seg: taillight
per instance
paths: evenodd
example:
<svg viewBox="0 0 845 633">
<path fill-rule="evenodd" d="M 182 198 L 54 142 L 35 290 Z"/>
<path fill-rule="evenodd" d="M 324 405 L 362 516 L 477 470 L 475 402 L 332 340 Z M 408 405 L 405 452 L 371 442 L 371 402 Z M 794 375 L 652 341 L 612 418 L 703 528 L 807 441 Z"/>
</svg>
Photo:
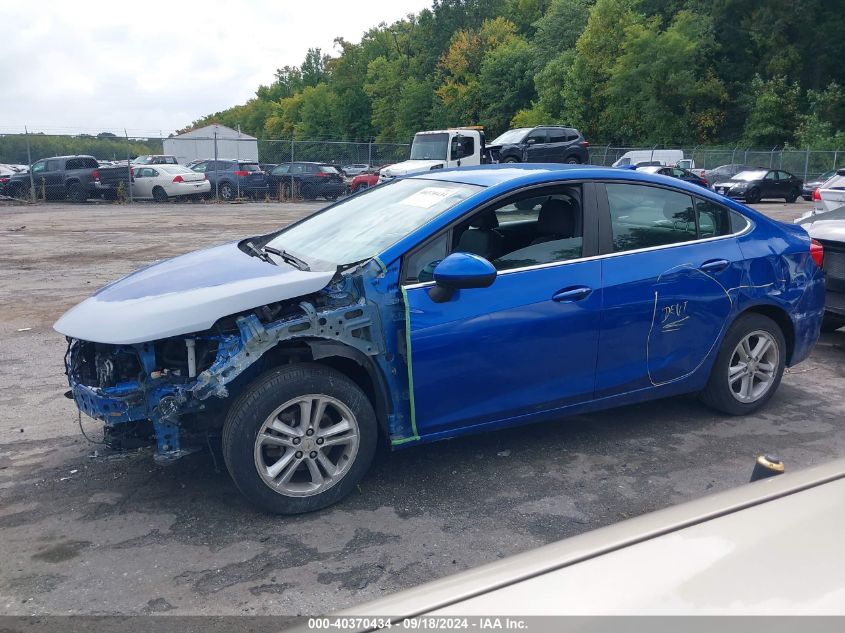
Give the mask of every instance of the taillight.
<svg viewBox="0 0 845 633">
<path fill-rule="evenodd" d="M 324 172 L 319 171 L 315 174 L 319 177 L 327 177 L 331 174 Z"/>
<path fill-rule="evenodd" d="M 238 176 L 239 177 L 245 177 L 249 175 L 249 171 L 240 170 L 236 170 L 238 171 L 234 171 L 234 175 Z"/>
<path fill-rule="evenodd" d="M 583 140 L 580 144 L 581 144 L 581 146 L 585 148 L 589 147 L 590 144 L 589 143 L 587 140 Z"/>
<path fill-rule="evenodd" d="M 134 168 L 130 167 L 130 177 L 134 177 Z"/>
<path fill-rule="evenodd" d="M 820 188 L 816 188 L 813 192 L 812 196 L 812 200 L 815 201 L 821 201 L 821 199 Z"/>
<path fill-rule="evenodd" d="M 700 177 L 705 187 L 709 187 L 709 182 L 706 178 Z"/>
<path fill-rule="evenodd" d="M 821 243 L 814 239 L 811 239 L 810 252 L 811 257 L 815 263 L 819 268 L 822 268 L 824 260 L 824 249 Z"/>
<path fill-rule="evenodd" d="M 94 170 L 92 173 L 92 178 L 95 182 L 99 182 L 100 178 L 100 174 L 99 170 Z"/>
<path fill-rule="evenodd" d="M 181 175 L 177 175 L 173 178 L 172 182 L 175 183 L 180 183 L 184 182 L 184 180 Z"/>
</svg>

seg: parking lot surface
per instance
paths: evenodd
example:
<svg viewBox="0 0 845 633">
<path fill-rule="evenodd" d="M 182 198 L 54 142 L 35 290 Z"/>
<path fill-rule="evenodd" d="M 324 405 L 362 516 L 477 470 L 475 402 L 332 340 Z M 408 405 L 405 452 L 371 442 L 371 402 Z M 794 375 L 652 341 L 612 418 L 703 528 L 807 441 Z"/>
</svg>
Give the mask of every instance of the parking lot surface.
<svg viewBox="0 0 845 633">
<path fill-rule="evenodd" d="M 321 204 L 107 204 L 0 205 L 0 598 L 3 614 L 311 614 L 346 607 L 568 536 L 744 483 L 759 452 L 776 452 L 793 471 L 845 454 L 845 330 L 823 336 L 809 360 L 787 371 L 777 395 L 760 413 L 742 419 L 715 414 L 688 396 L 399 451 L 378 462 L 353 496 L 326 511 L 295 517 L 272 517 L 257 512 L 243 501 L 217 458 L 208 452 L 192 455 L 167 468 L 155 467 L 148 451 L 114 454 L 81 438 L 74 404 L 61 395 L 67 389 L 62 364 L 65 342 L 51 327 L 61 313 L 109 281 L 149 263 L 223 241 L 270 231 L 319 208 Z M 809 204 L 762 203 L 756 207 L 779 219 L 792 220 Z M 81 420 L 92 440 L 102 435 L 98 422 Z"/>
</svg>

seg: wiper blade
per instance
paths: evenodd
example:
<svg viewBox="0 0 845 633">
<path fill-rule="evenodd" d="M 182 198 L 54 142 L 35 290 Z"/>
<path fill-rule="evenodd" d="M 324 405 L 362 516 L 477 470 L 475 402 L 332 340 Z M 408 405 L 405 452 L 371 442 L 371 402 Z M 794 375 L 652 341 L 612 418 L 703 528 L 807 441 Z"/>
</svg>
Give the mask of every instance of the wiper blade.
<svg viewBox="0 0 845 633">
<path fill-rule="evenodd" d="M 248 252 L 252 256 L 257 257 L 262 260 L 275 266 L 277 265 L 275 261 L 265 252 L 257 248 L 251 241 L 247 241 L 244 245 Z"/>
<path fill-rule="evenodd" d="M 299 269 L 305 271 L 310 271 L 310 266 L 303 260 L 283 250 L 276 249 L 272 247 L 266 246 L 264 248 L 265 253 L 271 253 L 281 258 L 286 262 L 293 265 Z"/>
</svg>

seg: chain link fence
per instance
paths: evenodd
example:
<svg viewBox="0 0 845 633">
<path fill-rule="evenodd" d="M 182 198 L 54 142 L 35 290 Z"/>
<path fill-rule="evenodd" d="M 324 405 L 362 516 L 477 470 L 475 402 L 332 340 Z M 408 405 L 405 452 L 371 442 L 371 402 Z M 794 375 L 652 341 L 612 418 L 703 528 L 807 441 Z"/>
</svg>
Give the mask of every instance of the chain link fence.
<svg viewBox="0 0 845 633">
<path fill-rule="evenodd" d="M 692 160 L 696 169 L 712 169 L 724 164 L 741 164 L 753 167 L 785 170 L 806 181 L 813 179 L 828 171 L 842 167 L 845 162 L 845 150 L 813 150 L 809 148 L 804 150 L 776 148 L 764 149 L 737 146 L 731 147 L 697 146 L 688 148 L 657 146 L 649 147 L 619 147 L 592 144 L 589 149 L 590 163 L 596 165 L 611 166 L 628 152 L 656 153 L 666 149 L 682 150 L 684 159 Z"/>
<path fill-rule="evenodd" d="M 369 141 L 258 139 L 219 125 L 211 135 L 207 128 L 177 136 L 133 136 L 110 133 L 88 134 L 0 134 L 0 165 L 17 165 L 23 168 L 43 158 L 66 155 L 91 155 L 101 161 L 111 161 L 125 165 L 127 161 L 144 154 L 172 154 L 182 165 L 197 160 L 241 160 L 259 162 L 266 172 L 279 163 L 306 161 L 331 164 L 340 168 L 352 165 L 368 166 L 372 169 L 406 160 L 411 152 L 408 143 L 380 143 Z M 589 163 L 596 165 L 611 166 L 628 152 L 635 151 L 641 153 L 635 160 L 640 161 L 645 153 L 652 155 L 660 150 L 673 149 L 682 151 L 684 159 L 692 161 L 696 169 L 711 169 L 724 164 L 743 164 L 752 167 L 783 169 L 808 182 L 828 171 L 842 167 L 845 162 L 845 150 L 827 150 L 770 148 L 766 149 L 739 146 L 649 147 L 622 147 L 594 144 L 589 147 Z"/>
</svg>

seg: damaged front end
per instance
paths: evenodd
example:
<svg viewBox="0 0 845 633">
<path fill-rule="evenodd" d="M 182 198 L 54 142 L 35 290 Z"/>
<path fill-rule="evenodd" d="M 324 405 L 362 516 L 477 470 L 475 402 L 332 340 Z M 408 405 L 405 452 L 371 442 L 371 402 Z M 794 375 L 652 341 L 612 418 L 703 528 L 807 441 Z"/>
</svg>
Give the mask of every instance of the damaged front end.
<svg viewBox="0 0 845 633">
<path fill-rule="evenodd" d="M 91 342 L 69 337 L 65 365 L 72 396 L 81 412 L 105 423 L 107 439 L 141 436 L 155 437 L 157 461 L 171 461 L 193 451 L 196 445 L 191 440 L 221 426 L 229 405 L 243 385 L 273 362 L 280 363 L 279 353 L 286 348 L 314 349 L 327 341 L 365 356 L 373 357 L 383 353 L 384 347 L 378 307 L 366 301 L 355 280 L 339 275 L 334 282 L 321 291 L 299 299 L 270 304 L 219 319 L 212 327 L 204 331 L 133 344 L 111 344 Z"/>
</svg>

